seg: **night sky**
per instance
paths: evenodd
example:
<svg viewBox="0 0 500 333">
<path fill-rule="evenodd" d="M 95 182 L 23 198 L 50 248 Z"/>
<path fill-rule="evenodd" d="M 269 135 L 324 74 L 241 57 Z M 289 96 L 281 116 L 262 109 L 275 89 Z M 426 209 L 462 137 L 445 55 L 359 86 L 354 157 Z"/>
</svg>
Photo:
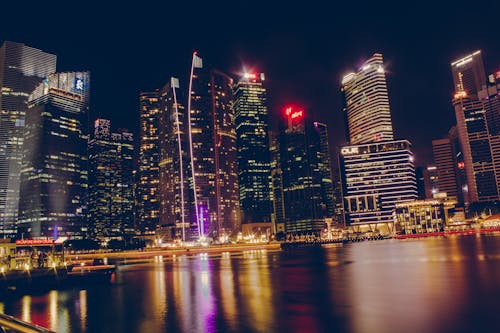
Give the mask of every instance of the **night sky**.
<svg viewBox="0 0 500 333">
<path fill-rule="evenodd" d="M 196 1 L 172 1 L 127 3 L 92 5 L 88 2 L 68 2 L 38 1 L 36 5 L 13 3 L 0 5 L 0 41 L 12 40 L 56 54 L 58 58 L 58 71 L 91 70 L 92 119 L 100 116 L 110 118 L 115 126 L 138 130 L 138 93 L 161 87 L 171 75 L 177 76 L 186 84 L 192 51 L 196 49 L 205 61 L 237 77 L 242 65 L 266 73 L 270 100 L 270 111 L 276 123 L 282 104 L 293 102 L 301 104 L 319 120 L 328 123 L 332 146 L 337 146 L 345 142 L 340 83 L 343 75 L 355 69 L 376 51 L 382 53 L 385 59 L 393 121 L 397 138 L 406 138 L 413 142 L 417 165 L 423 165 L 432 160 L 431 140 L 443 137 L 455 122 L 451 99 L 453 89 L 450 62 L 476 49 L 482 49 L 487 73 L 500 69 L 500 1 L 400 1 L 389 4 L 362 1 L 328 2 L 305 1 L 298 3 L 276 1 Z"/>
</svg>

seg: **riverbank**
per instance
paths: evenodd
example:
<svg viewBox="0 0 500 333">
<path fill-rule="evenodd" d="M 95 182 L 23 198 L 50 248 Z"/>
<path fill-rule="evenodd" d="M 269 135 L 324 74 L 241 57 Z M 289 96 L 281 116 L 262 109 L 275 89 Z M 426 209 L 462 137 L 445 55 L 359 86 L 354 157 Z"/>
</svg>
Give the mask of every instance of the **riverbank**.
<svg viewBox="0 0 500 333">
<path fill-rule="evenodd" d="M 78 253 L 66 255 L 71 261 L 89 261 L 97 258 L 102 259 L 107 258 L 108 262 L 115 263 L 122 263 L 142 262 L 153 261 L 156 256 L 171 257 L 171 258 L 184 255 L 193 255 L 203 253 L 207 253 L 207 255 L 219 255 L 225 252 L 234 253 L 249 251 L 263 250 L 270 251 L 280 251 L 280 243 L 274 243 L 250 244 L 237 244 L 223 245 L 204 247 L 174 248 L 153 248 L 141 250 L 113 252 Z"/>
</svg>

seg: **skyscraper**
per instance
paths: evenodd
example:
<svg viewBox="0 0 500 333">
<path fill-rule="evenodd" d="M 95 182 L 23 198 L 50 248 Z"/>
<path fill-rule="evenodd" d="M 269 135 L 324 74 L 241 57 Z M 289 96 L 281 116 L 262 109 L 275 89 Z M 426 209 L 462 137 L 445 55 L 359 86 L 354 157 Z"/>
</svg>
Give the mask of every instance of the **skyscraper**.
<svg viewBox="0 0 500 333">
<path fill-rule="evenodd" d="M 285 231 L 288 233 L 317 232 L 323 229 L 326 217 L 333 217 L 333 198 L 331 176 L 331 171 L 329 163 L 325 163 L 325 145 L 327 141 L 327 136 L 326 126 L 317 122 L 312 122 L 303 109 L 292 106 L 286 106 L 285 113 L 286 126 L 282 126 L 279 139 L 280 151 L 280 168 L 282 172 L 282 184 L 283 188 Z M 322 177 L 328 177 L 325 181 Z"/>
<path fill-rule="evenodd" d="M 380 229 L 387 227 L 386 231 L 390 231 L 393 225 L 393 210 L 398 202 L 417 200 L 417 189 L 414 164 L 410 143 L 406 140 L 393 141 L 341 147 L 340 166 L 343 171 L 343 193 L 346 224 L 350 226 L 366 226 L 373 225 Z"/>
<path fill-rule="evenodd" d="M 275 132 L 269 131 L 270 145 L 270 150 L 271 162 L 270 166 L 271 170 L 271 179 L 270 183 L 272 207 L 272 217 L 271 221 L 273 225 L 273 232 L 276 233 L 285 231 L 285 209 L 284 204 L 283 181 L 283 176 L 280 163 L 280 147 L 278 139 L 278 136 Z"/>
<path fill-rule="evenodd" d="M 134 202 L 133 191 L 134 147 L 133 134 L 124 128 L 116 131 L 111 131 L 109 119 L 96 119 L 94 123 L 94 131 L 88 145 L 89 163 L 89 203 L 88 212 L 90 233 L 100 238 L 121 237 L 134 234 L 134 225 L 133 214 Z"/>
<path fill-rule="evenodd" d="M 194 52 L 190 78 L 188 106 L 188 115 L 191 170 L 190 184 L 193 194 L 193 211 L 192 216 L 197 222 L 199 235 L 213 237 L 230 234 L 239 229 L 240 221 L 235 120 L 232 88 L 233 80 L 225 74 L 215 69 L 210 70 L 203 66 L 202 59 Z"/>
<path fill-rule="evenodd" d="M 271 210 L 269 180 L 270 182 L 270 154 L 269 149 L 267 95 L 264 85 L 265 78 L 264 73 L 257 74 L 253 73 L 245 73 L 242 77 L 234 86 L 234 102 L 238 155 L 238 171 L 240 203 L 245 223 L 258 222 L 269 222 Z"/>
<path fill-rule="evenodd" d="M 375 54 L 359 68 L 358 72 L 346 75 L 342 81 L 342 89 L 345 105 L 344 112 L 347 123 L 347 132 L 350 145 L 341 147 L 339 159 L 342 178 L 342 193 L 344 204 L 345 223 L 356 228 L 384 228 L 386 232 L 391 232 L 393 225 L 392 212 L 397 202 L 416 200 L 417 196 L 417 188 L 415 170 L 410 142 L 406 140 L 394 140 L 387 87 L 383 62 L 382 54 Z"/>
<path fill-rule="evenodd" d="M 441 193 L 446 193 L 447 196 L 457 200 L 461 197 L 458 173 L 458 165 L 456 159 L 456 153 L 452 141 L 448 138 L 444 138 L 437 140 L 433 140 L 432 143 L 435 166 L 437 170 L 437 190 Z"/>
<path fill-rule="evenodd" d="M 144 92 L 140 94 L 140 127 L 139 150 L 138 183 L 137 187 L 136 202 L 137 219 L 136 224 L 140 231 L 150 234 L 156 232 L 159 222 L 159 200 L 158 196 L 159 176 L 160 144 L 159 146 L 159 113 L 160 107 L 159 103 L 160 99 L 159 90 L 152 92 Z"/>
<path fill-rule="evenodd" d="M 87 154 L 90 72 L 68 72 L 52 74 L 29 95 L 23 149 L 23 159 L 21 171 L 21 183 L 19 209 L 19 232 L 25 237 L 30 235 L 36 237 L 42 236 L 51 237 L 62 235 L 78 237 L 88 232 L 85 216 L 86 212 L 88 179 L 87 162 Z"/>
<path fill-rule="evenodd" d="M 170 81 L 161 89 L 159 126 L 160 141 L 160 160 L 159 164 L 160 178 L 159 194 L 160 206 L 160 222 L 165 238 L 178 237 L 184 240 L 196 238 L 197 228 L 195 221 L 190 220 L 189 210 L 190 206 L 188 174 L 189 169 L 188 146 L 186 128 L 186 111 L 184 107 L 179 101 L 179 82 L 177 78 L 171 77 Z"/>
<path fill-rule="evenodd" d="M 357 72 L 349 73 L 343 77 L 341 90 L 343 94 L 345 103 L 344 114 L 346 121 L 346 131 L 350 144 L 354 145 L 358 144 L 393 140 L 394 138 L 390 111 L 388 94 L 385 73 L 382 55 L 377 53 L 370 58 L 359 68 Z"/>
<path fill-rule="evenodd" d="M 457 129 L 466 173 L 468 197 L 471 202 L 480 202 L 497 200 L 499 195 L 495 172 L 490 140 L 490 136 L 486 119 L 486 109 L 478 94 L 481 90 L 486 90 L 486 77 L 481 52 L 477 51 L 451 63 L 455 89 L 453 101 L 457 123 Z"/>
<path fill-rule="evenodd" d="M 0 151 L 0 235 L 15 236 L 18 217 L 20 181 L 24 125 L 28 98 L 29 94 L 49 75 L 56 71 L 56 56 L 20 43 L 5 41 L 0 48 Z"/>
</svg>

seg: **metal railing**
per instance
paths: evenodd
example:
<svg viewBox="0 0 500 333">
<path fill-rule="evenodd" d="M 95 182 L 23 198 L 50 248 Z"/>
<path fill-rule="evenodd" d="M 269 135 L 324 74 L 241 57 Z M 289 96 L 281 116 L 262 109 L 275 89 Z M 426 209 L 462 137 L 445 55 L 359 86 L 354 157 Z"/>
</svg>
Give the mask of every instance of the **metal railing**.
<svg viewBox="0 0 500 333">
<path fill-rule="evenodd" d="M 40 326 L 25 322 L 14 317 L 4 314 L 0 314 L 0 333 L 8 332 L 29 333 L 56 333 Z"/>
</svg>

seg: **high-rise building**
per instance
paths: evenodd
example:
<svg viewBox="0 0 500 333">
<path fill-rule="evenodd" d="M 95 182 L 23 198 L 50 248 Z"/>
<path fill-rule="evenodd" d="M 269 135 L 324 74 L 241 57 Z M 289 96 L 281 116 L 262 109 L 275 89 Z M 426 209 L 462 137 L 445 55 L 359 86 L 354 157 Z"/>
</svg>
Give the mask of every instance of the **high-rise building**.
<svg viewBox="0 0 500 333">
<path fill-rule="evenodd" d="M 386 80 L 382 54 L 375 53 L 371 58 L 364 62 L 357 72 L 349 73 L 343 77 L 341 90 L 344 97 L 344 114 L 346 121 L 346 132 L 348 137 L 348 141 L 353 145 L 358 144 L 385 141 L 389 141 L 394 139 Z"/>
<path fill-rule="evenodd" d="M 197 229 L 195 221 L 191 221 L 189 213 L 190 205 L 189 194 L 189 172 L 188 146 L 186 128 L 186 110 L 179 100 L 179 82 L 177 78 L 171 77 L 170 82 L 161 89 L 159 127 L 160 141 L 160 160 L 159 164 L 160 178 L 159 194 L 160 206 L 160 222 L 162 233 L 165 239 L 176 237 L 186 240 L 196 237 Z"/>
<path fill-rule="evenodd" d="M 438 168 L 434 165 L 429 165 L 424 169 L 423 173 L 425 193 L 425 197 L 422 199 L 431 199 L 435 197 L 439 192 L 439 185 L 438 181 L 439 177 L 438 172 Z"/>
<path fill-rule="evenodd" d="M 155 233 L 159 225 L 159 197 L 158 199 L 160 150 L 159 137 L 159 129 L 160 91 L 144 92 L 140 94 L 140 126 L 139 149 L 138 181 L 136 199 L 136 213 L 137 220 L 135 224 L 141 232 L 150 234 Z"/>
<path fill-rule="evenodd" d="M 49 75 L 56 71 L 56 56 L 20 43 L 5 41 L 0 48 L 0 234 L 13 237 L 16 233 L 16 226 L 18 218 L 20 181 L 24 125 L 28 99 L 29 94 Z"/>
<path fill-rule="evenodd" d="M 340 166 L 343 172 L 343 193 L 346 224 L 350 226 L 375 225 L 377 227 L 390 229 L 394 224 L 393 212 L 398 202 L 417 200 L 417 189 L 413 159 L 413 155 L 410 149 L 410 143 L 406 140 L 384 142 L 342 147 L 340 155 Z"/>
<path fill-rule="evenodd" d="M 77 237 L 87 233 L 88 229 L 85 217 L 86 212 L 88 180 L 87 155 L 90 72 L 68 72 L 52 74 L 31 93 L 28 99 L 28 108 L 26 112 L 19 209 L 19 231 L 22 237 L 33 236 L 55 237 L 62 235 Z"/>
<path fill-rule="evenodd" d="M 270 190 L 272 205 L 272 216 L 271 220 L 273 227 L 273 232 L 276 233 L 285 231 L 284 224 L 285 226 L 285 209 L 284 204 L 283 181 L 283 177 L 280 162 L 280 147 L 278 137 L 275 132 L 269 131 L 270 145 L 270 159 L 271 179 L 270 184 L 271 192 Z"/>
<path fill-rule="evenodd" d="M 486 111 L 485 106 L 479 95 L 480 91 L 487 90 L 487 82 L 481 52 L 477 51 L 451 63 L 455 89 L 453 101 L 457 123 L 457 130 L 466 173 L 467 187 L 467 195 L 470 202 L 480 202 L 498 200 L 499 194 L 491 147 L 490 136 L 486 119 Z"/>
<path fill-rule="evenodd" d="M 307 117 L 303 109 L 291 106 L 285 107 L 286 126 L 282 126 L 279 139 L 280 149 L 280 168 L 282 172 L 282 184 L 283 188 L 285 229 L 286 233 L 318 232 L 325 227 L 325 217 L 333 217 L 333 199 L 330 163 L 325 163 L 325 136 L 327 135 L 326 126 L 317 122 L 313 122 Z M 329 177 L 328 180 L 323 181 L 323 177 Z"/>
<path fill-rule="evenodd" d="M 259 222 L 269 222 L 271 213 L 270 189 L 269 185 L 270 177 L 270 159 L 268 129 L 268 115 L 266 90 L 264 86 L 265 78 L 264 73 L 257 74 L 253 73 L 244 73 L 241 79 L 234 85 L 234 102 L 238 155 L 238 173 L 240 202 L 244 223 Z"/>
<path fill-rule="evenodd" d="M 94 131 L 88 145 L 89 163 L 89 193 L 88 214 L 90 233 L 101 238 L 122 237 L 135 234 L 133 217 L 134 201 L 133 191 L 134 149 L 133 134 L 124 128 L 111 132 L 110 121 L 106 119 L 96 119 L 94 123 Z"/>
<path fill-rule="evenodd" d="M 321 176 L 321 182 L 322 200 L 324 205 L 323 209 L 326 209 L 326 216 L 331 217 L 335 216 L 335 209 L 334 186 L 329 148 L 328 135 L 328 129 L 326 124 L 319 122 L 315 122 L 313 123 L 315 130 L 319 136 L 319 149 L 317 153 L 318 161 L 318 169 Z"/>
<path fill-rule="evenodd" d="M 457 201 L 461 196 L 458 174 L 458 166 L 456 158 L 457 155 L 454 149 L 454 146 L 449 137 L 437 140 L 433 140 L 432 143 L 434 159 L 434 163 L 437 170 L 437 191 L 440 193 L 446 193 L 447 196 Z"/>
<path fill-rule="evenodd" d="M 217 237 L 230 234 L 238 230 L 240 226 L 240 218 L 235 120 L 232 89 L 233 81 L 229 76 L 215 69 L 210 70 L 204 66 L 200 57 L 194 52 L 190 78 L 188 106 L 188 115 L 191 170 L 190 184 L 193 195 L 193 211 L 191 215 L 197 222 L 199 236 Z"/>
<path fill-rule="evenodd" d="M 392 232 L 393 222 L 392 212 L 397 202 L 415 200 L 417 196 L 416 176 L 410 142 L 403 140 L 394 140 L 387 86 L 383 61 L 381 54 L 375 54 L 360 67 L 356 73 L 351 73 L 345 76 L 342 81 L 342 89 L 345 105 L 344 112 L 347 124 L 347 139 L 351 145 L 342 147 L 339 156 L 342 184 L 345 224 L 350 226 L 374 228 L 386 228 L 385 232 Z"/>
</svg>

